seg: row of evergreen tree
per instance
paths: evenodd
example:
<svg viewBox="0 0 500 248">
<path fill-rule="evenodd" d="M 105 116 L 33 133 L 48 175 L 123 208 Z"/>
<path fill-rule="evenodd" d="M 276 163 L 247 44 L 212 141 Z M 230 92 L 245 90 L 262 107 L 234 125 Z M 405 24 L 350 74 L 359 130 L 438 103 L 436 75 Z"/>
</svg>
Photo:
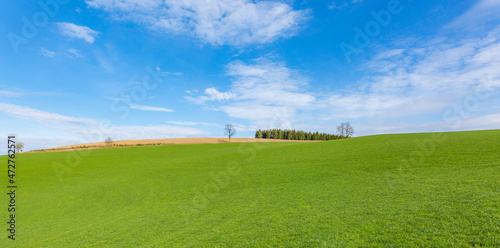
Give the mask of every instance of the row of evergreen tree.
<svg viewBox="0 0 500 248">
<path fill-rule="evenodd" d="M 268 130 L 260 130 L 256 131 L 255 138 L 274 139 L 300 140 L 332 140 L 341 139 L 346 138 L 339 135 L 323 133 L 315 132 L 307 132 L 303 131 L 274 129 Z"/>
</svg>

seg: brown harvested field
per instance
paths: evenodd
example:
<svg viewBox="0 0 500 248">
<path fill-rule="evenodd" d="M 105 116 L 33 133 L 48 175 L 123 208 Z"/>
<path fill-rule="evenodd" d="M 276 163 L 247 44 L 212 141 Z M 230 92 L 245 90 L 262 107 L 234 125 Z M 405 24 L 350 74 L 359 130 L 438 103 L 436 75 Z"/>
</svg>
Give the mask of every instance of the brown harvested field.
<svg viewBox="0 0 500 248">
<path fill-rule="evenodd" d="M 138 146 L 167 145 L 182 144 L 209 144 L 224 143 L 228 143 L 228 138 L 173 138 L 171 139 L 155 139 L 133 140 L 127 140 L 113 141 L 110 146 L 112 148 Z M 104 142 L 99 142 L 95 143 L 91 143 L 65 146 L 41 150 L 30 152 L 45 152 L 68 151 L 78 150 L 99 149 L 104 148 L 109 146 Z M 303 141 L 291 140 L 269 139 L 241 138 L 231 138 L 231 143 L 261 142 L 319 142 L 317 141 Z"/>
</svg>

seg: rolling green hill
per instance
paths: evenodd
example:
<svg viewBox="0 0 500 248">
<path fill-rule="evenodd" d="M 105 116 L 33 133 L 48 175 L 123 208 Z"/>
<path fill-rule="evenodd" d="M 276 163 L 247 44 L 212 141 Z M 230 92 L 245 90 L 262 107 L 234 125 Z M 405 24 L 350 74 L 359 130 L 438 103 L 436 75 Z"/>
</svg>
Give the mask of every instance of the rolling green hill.
<svg viewBox="0 0 500 248">
<path fill-rule="evenodd" d="M 315 143 L 262 143 L 179 145 L 121 148 L 74 152 L 20 154 L 17 159 L 17 233 L 15 242 L 7 239 L 8 195 L 2 195 L 2 235 L 0 247 L 236 247 L 240 246 L 297 247 L 500 247 L 500 130 L 453 133 L 382 135 Z M 3 172 L 4 190 L 7 183 L 7 175 Z M 7 156 L 1 156 L 6 168 Z"/>
</svg>

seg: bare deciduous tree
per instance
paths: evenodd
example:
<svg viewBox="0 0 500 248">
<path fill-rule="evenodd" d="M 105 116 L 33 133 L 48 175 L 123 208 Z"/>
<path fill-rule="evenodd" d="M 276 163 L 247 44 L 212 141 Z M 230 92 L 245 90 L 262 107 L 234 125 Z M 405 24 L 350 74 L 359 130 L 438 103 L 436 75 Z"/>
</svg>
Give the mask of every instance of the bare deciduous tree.
<svg viewBox="0 0 500 248">
<path fill-rule="evenodd" d="M 21 153 L 24 147 L 24 143 L 19 141 L 19 143 L 18 141 L 16 145 L 17 151 L 18 152 L 20 152 L 21 150 Z"/>
<path fill-rule="evenodd" d="M 352 137 L 354 133 L 354 129 L 353 128 L 350 124 L 349 122 L 344 122 L 346 123 L 342 123 L 338 126 L 337 127 L 337 133 L 342 136 L 348 138 Z"/>
<path fill-rule="evenodd" d="M 224 130 L 225 130 L 225 135 L 227 135 L 229 139 L 229 144 L 232 136 L 233 137 L 236 133 L 236 130 L 233 124 L 226 124 L 226 126 Z"/>
<path fill-rule="evenodd" d="M 355 132 L 353 128 L 348 121 L 346 124 L 346 137 L 350 137 L 349 138 L 353 136 L 354 132 Z"/>
<path fill-rule="evenodd" d="M 338 135 L 343 136 L 344 138 L 345 130 L 345 123 L 341 123 L 338 127 L 337 125 L 337 131 Z"/>
<path fill-rule="evenodd" d="M 106 145 L 108 148 L 111 147 L 113 141 L 112 140 L 109 136 L 105 141 Z"/>
</svg>

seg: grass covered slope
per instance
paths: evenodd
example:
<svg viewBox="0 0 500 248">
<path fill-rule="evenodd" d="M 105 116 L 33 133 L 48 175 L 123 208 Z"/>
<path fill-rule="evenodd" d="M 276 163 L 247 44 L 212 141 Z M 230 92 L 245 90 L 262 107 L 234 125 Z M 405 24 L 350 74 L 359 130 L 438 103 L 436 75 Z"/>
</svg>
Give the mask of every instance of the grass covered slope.
<svg viewBox="0 0 500 248">
<path fill-rule="evenodd" d="M 382 135 L 316 143 L 274 143 L 179 145 L 95 150 L 78 160 L 78 156 L 71 152 L 22 154 L 18 158 L 17 178 L 18 182 L 17 241 L 6 240 L 7 231 L 0 242 L 0 247 L 201 247 L 268 246 L 289 247 L 293 246 L 312 247 L 322 246 L 347 247 L 371 246 L 396 247 L 438 246 L 445 247 L 500 246 L 500 130 L 488 131 L 429 134 Z M 56 170 L 65 169 L 58 178 L 52 166 L 53 162 L 60 162 Z M 7 205 L 7 196 L 0 200 Z M 7 212 L 3 211 L 3 219 L 7 218 Z M 68 162 L 77 162 L 70 168 Z"/>
</svg>

